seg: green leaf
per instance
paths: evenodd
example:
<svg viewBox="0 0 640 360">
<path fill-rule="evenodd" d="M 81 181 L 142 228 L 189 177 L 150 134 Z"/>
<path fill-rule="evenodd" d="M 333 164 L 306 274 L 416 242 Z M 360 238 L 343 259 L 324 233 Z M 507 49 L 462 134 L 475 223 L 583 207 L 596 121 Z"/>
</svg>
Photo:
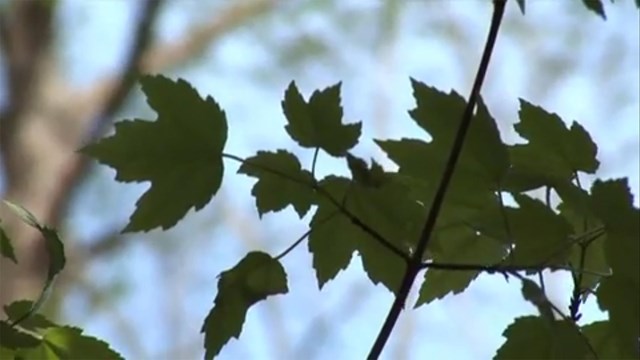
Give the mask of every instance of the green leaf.
<svg viewBox="0 0 640 360">
<path fill-rule="evenodd" d="M 192 207 L 200 211 L 220 189 L 223 173 L 222 153 L 227 139 L 227 124 L 225 114 L 212 97 L 203 100 L 189 83 L 183 80 L 174 81 L 161 76 L 146 76 L 141 79 L 142 89 L 150 106 L 158 113 L 157 121 L 152 122 L 139 119 L 122 121 L 115 124 L 115 134 L 96 143 L 87 146 L 80 151 L 117 170 L 116 180 L 124 182 L 151 182 L 151 186 L 136 203 L 136 208 L 123 232 L 146 231 L 159 227 L 167 229 L 175 225 Z"/>
<path fill-rule="evenodd" d="M 303 170 L 296 156 L 284 150 L 279 150 L 274 152 L 259 151 L 256 156 L 246 159 L 239 169 L 239 173 L 258 178 L 258 182 L 253 187 L 252 194 L 256 199 L 256 205 L 260 216 L 269 211 L 279 211 L 291 204 L 301 218 L 308 212 L 314 200 L 314 192 L 313 188 L 314 180 L 312 175 L 308 170 Z"/>
<path fill-rule="evenodd" d="M 38 230 L 45 240 L 45 248 L 49 257 L 49 263 L 46 281 L 42 291 L 31 308 L 20 317 L 14 320 L 13 325 L 20 323 L 35 314 L 42 306 L 47 299 L 52 289 L 53 284 L 58 275 L 63 269 L 66 263 L 66 258 L 64 252 L 64 246 L 60 238 L 55 230 L 40 224 L 33 214 L 23 207 L 5 200 L 4 202 L 19 216 L 28 224 Z"/>
<path fill-rule="evenodd" d="M 399 250 L 407 254 L 417 239 L 424 217 L 424 208 L 414 200 L 407 196 L 408 190 L 388 176 L 387 182 L 378 187 L 367 187 L 340 177 L 330 176 L 319 182 L 323 193 L 328 195 L 335 201 L 330 201 L 323 195 L 318 197 L 318 208 L 310 224 L 312 231 L 309 240 L 309 249 L 313 256 L 313 264 L 320 287 L 349 265 L 354 250 L 360 254 L 365 271 L 374 284 L 381 283 L 392 292 L 397 291 L 405 266 L 404 260 L 380 243 L 380 239 L 376 239 L 362 228 L 362 223 Z M 340 211 L 340 204 L 351 214 L 357 218 L 360 224 L 354 223 L 351 218 Z"/>
<path fill-rule="evenodd" d="M 498 350 L 494 359 L 536 359 L 584 359 L 589 353 L 588 345 L 574 324 L 563 320 L 550 321 L 546 318 L 533 316 L 518 317 L 508 326 L 503 335 L 507 340 Z"/>
<path fill-rule="evenodd" d="M 3 320 L 0 320 L 0 347 L 13 350 L 17 350 L 23 348 L 36 347 L 41 341 L 32 335 L 22 331 L 12 326 L 7 322 Z"/>
<path fill-rule="evenodd" d="M 525 15 L 525 0 L 516 0 L 516 2 L 519 8 L 523 15 Z"/>
<path fill-rule="evenodd" d="M 221 273 L 218 282 L 218 292 L 215 299 L 215 304 L 206 318 L 201 330 L 205 335 L 204 347 L 206 351 L 205 358 L 210 359 L 214 358 L 231 337 L 239 338 L 246 315 L 251 306 L 271 295 L 288 293 L 286 274 L 280 262 L 269 255 L 261 252 L 250 252 L 237 264 L 231 269 Z"/>
<path fill-rule="evenodd" d="M 563 202 L 557 206 L 560 213 L 571 225 L 573 229 L 571 236 L 580 242 L 584 242 L 585 237 L 593 236 L 589 232 L 599 228 L 603 225 L 595 216 L 589 205 L 589 194 L 584 191 L 580 190 L 569 196 L 560 193 Z M 572 247 L 570 251 L 569 262 L 573 267 L 578 268 L 581 261 L 584 261 L 584 269 L 594 272 L 605 274 L 609 272 L 610 268 L 605 257 L 604 246 L 606 235 L 602 235 L 585 245 L 584 260 L 581 246 L 576 245 Z M 601 276 L 590 273 L 583 273 L 580 288 L 593 290 L 601 280 Z"/>
<path fill-rule="evenodd" d="M 604 245 L 606 259 L 612 270 L 613 275 L 604 279 L 599 286 L 596 294 L 600 308 L 604 311 L 608 311 L 612 329 L 617 335 L 621 344 L 621 352 L 636 357 L 640 356 L 637 342 L 640 335 L 640 324 L 637 320 L 640 316 L 640 209 L 633 207 L 633 198 L 630 192 L 626 179 L 605 181 L 595 181 L 591 190 L 591 208 L 604 225 L 607 236 Z"/>
<path fill-rule="evenodd" d="M 82 334 L 83 330 L 73 327 L 65 326 L 63 327 L 51 327 L 42 333 L 42 339 L 40 343 L 37 347 L 24 350 L 19 352 L 20 356 L 26 359 L 60 360 L 73 359 L 86 359 L 90 356 L 93 359 L 125 359 L 118 353 L 110 348 L 109 344 L 94 337 Z"/>
<path fill-rule="evenodd" d="M 17 260 L 15 256 L 14 250 L 10 239 L 2 227 L 0 221 L 0 255 L 11 260 L 17 265 Z"/>
<path fill-rule="evenodd" d="M 554 319 L 553 309 L 550 303 L 543 290 L 533 281 L 525 278 L 526 279 L 522 279 L 522 286 L 521 291 L 524 299 L 528 301 L 534 305 L 542 316 L 547 319 L 553 321 Z"/>
<path fill-rule="evenodd" d="M 488 111 L 481 98 L 478 103 L 477 113 L 471 121 L 462 152 L 456 170 L 468 176 L 473 176 L 471 181 L 487 184 L 496 188 L 509 167 L 509 155 L 506 147 L 500 139 L 500 134 L 495 121 Z M 455 92 L 445 93 L 412 79 L 413 94 L 418 106 L 409 113 L 417 124 L 431 135 L 432 139 L 430 143 L 433 153 L 430 157 L 437 158 L 436 164 L 443 169 L 450 152 L 461 121 L 466 104 L 464 98 Z M 442 170 L 438 168 L 431 168 L 429 173 L 438 175 L 438 181 Z M 463 174 L 457 177 L 462 178 Z"/>
<path fill-rule="evenodd" d="M 351 154 L 347 153 L 346 157 L 348 166 L 352 175 L 353 180 L 360 185 L 367 187 L 381 187 L 387 178 L 383 168 L 374 159 L 370 168 L 365 161 Z"/>
<path fill-rule="evenodd" d="M 556 213 L 541 202 L 525 195 L 513 194 L 514 197 L 520 208 L 507 208 L 506 212 L 511 232 L 515 242 L 515 248 L 512 255 L 512 260 L 516 264 L 527 266 L 542 264 L 564 264 L 569 254 L 570 247 L 568 243 L 571 229 L 565 218 Z"/>
<path fill-rule="evenodd" d="M 637 358 L 637 356 L 632 356 L 632 354 L 625 354 L 621 352 L 620 345 L 617 337 L 609 321 L 598 321 L 582 327 L 581 330 L 595 351 L 598 359 L 614 359 Z"/>
<path fill-rule="evenodd" d="M 309 250 L 313 257 L 312 265 L 316 272 L 319 288 L 323 287 L 326 282 L 334 278 L 338 273 L 349 265 L 357 243 L 356 239 L 365 236 L 361 229 L 354 225 L 348 217 L 339 212 L 338 207 L 324 196 L 318 196 L 318 207 L 310 223 L 311 232 L 308 243 Z M 348 178 L 329 176 L 318 183 L 320 188 L 340 204 L 346 195 L 351 183 Z"/>
<path fill-rule="evenodd" d="M 26 300 L 20 300 L 4 306 L 4 311 L 10 321 L 15 321 L 30 311 L 33 307 L 33 302 Z M 32 315 L 28 318 L 20 322 L 20 327 L 24 328 L 31 331 L 35 331 L 39 329 L 46 329 L 50 327 L 59 326 L 44 316 L 36 313 Z"/>
<path fill-rule="evenodd" d="M 369 187 L 353 184 L 346 200 L 347 207 L 362 223 L 367 224 L 370 229 L 381 236 L 392 246 L 405 254 L 409 254 L 410 249 L 414 249 L 424 222 L 426 209 L 416 201 L 408 196 L 408 189 L 389 178 L 387 183 L 377 187 Z M 367 233 L 362 236 L 354 238 L 356 247 L 361 257 L 364 270 L 374 284 L 382 283 L 390 291 L 396 294 L 405 271 L 405 260 L 380 243 L 380 240 Z"/>
<path fill-rule="evenodd" d="M 601 0 L 582 0 L 583 3 L 586 8 L 592 11 L 598 15 L 604 20 L 606 20 L 606 15 L 604 9 L 604 7 Z"/>
<path fill-rule="evenodd" d="M 469 227 L 457 226 L 435 233 L 432 242 L 438 250 L 433 250 L 433 261 L 437 263 L 456 264 L 481 264 L 492 265 L 501 260 L 506 253 L 504 245 L 492 239 L 477 233 Z M 436 299 L 440 299 L 449 294 L 458 294 L 465 290 L 470 284 L 479 275 L 479 271 L 454 271 L 435 269 L 427 269 L 415 307 L 429 303 Z"/>
<path fill-rule="evenodd" d="M 554 185 L 571 179 L 576 172 L 580 171 L 593 174 L 600 164 L 596 158 L 597 152 L 597 147 L 585 129 L 578 122 L 573 122 L 569 130 L 558 115 L 548 112 L 542 108 L 531 104 L 521 99 L 520 122 L 514 125 L 517 132 L 529 142 L 524 145 L 517 144 L 510 147 L 510 153 L 512 165 L 506 181 L 507 187 L 512 191 L 526 191 L 537 188 L 543 185 Z"/>
<path fill-rule="evenodd" d="M 289 135 L 301 146 L 307 148 L 321 148 L 329 154 L 338 157 L 346 155 L 346 152 L 357 144 L 361 133 L 361 122 L 346 124 L 342 123 L 343 112 L 340 102 L 340 83 L 322 90 L 315 90 L 307 103 L 303 98 L 296 86 L 295 82 L 291 82 L 285 93 L 282 107 L 288 122 L 285 128 Z"/>
</svg>

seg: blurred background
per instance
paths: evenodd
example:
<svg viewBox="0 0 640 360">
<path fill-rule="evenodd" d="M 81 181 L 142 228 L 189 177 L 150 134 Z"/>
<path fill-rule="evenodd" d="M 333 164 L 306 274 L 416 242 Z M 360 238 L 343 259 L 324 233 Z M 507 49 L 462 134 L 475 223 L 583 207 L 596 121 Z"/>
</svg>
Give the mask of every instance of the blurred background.
<svg viewBox="0 0 640 360">
<path fill-rule="evenodd" d="M 426 137 L 405 112 L 413 107 L 409 76 L 448 92 L 451 88 L 467 97 L 477 68 L 491 15 L 491 2 L 479 0 L 238 0 L 137 0 L 0 0 L 0 195 L 24 206 L 45 222 L 61 229 L 69 259 L 45 311 L 60 322 L 83 327 L 88 334 L 104 339 L 128 359 L 199 359 L 203 354 L 200 327 L 216 296 L 216 275 L 237 263 L 248 250 L 259 249 L 276 255 L 305 232 L 310 216 L 300 221 L 291 209 L 259 218 L 250 191 L 254 181 L 235 173 L 238 164 L 227 162 L 222 190 L 205 209 L 189 215 L 170 231 L 120 235 L 137 199 L 149 185 L 115 183 L 115 172 L 73 152 L 84 144 L 112 132 L 113 122 L 126 118 L 155 119 L 134 79 L 138 73 L 160 73 L 189 80 L 202 95 L 212 95 L 227 112 L 230 130 L 226 152 L 246 157 L 261 149 L 289 149 L 310 165 L 312 152 L 300 151 L 286 135 L 280 103 L 288 82 L 295 80 L 305 95 L 340 81 L 346 121 L 363 121 L 363 135 L 355 153 L 377 159 L 390 169 L 394 167 L 374 145 L 371 138 Z M 528 0 L 525 17 L 510 1 L 482 94 L 499 124 L 504 141 L 518 141 L 511 125 L 516 121 L 519 97 L 559 114 L 566 121 L 581 121 L 599 146 L 600 177 L 629 177 L 633 194 L 639 190 L 640 57 L 639 14 L 632 0 L 606 5 L 607 21 L 586 10 L 580 1 Z M 221 351 L 220 359 L 349 359 L 365 357 L 394 298 L 383 287 L 370 284 L 355 254 L 350 267 L 319 291 L 305 243 L 284 258 L 291 293 L 271 298 L 250 310 L 240 340 L 233 340 Z M 501 333 L 514 317 L 535 313 L 535 309 L 521 299 L 519 282 L 483 274 L 464 292 L 403 313 L 383 356 L 389 359 L 489 359 L 504 340 Z M 0 298 L 2 304 L 21 298 L 34 298 L 42 285 L 47 263 L 40 239 L 2 207 L 0 217 L 16 248 L 19 266 L 1 259 Z M 546 274 L 550 298 L 563 309 L 568 305 L 571 282 L 567 274 Z M 342 162 L 321 156 L 318 175 L 347 172 Z M 606 317 L 592 300 L 586 304 L 582 324 Z"/>
</svg>

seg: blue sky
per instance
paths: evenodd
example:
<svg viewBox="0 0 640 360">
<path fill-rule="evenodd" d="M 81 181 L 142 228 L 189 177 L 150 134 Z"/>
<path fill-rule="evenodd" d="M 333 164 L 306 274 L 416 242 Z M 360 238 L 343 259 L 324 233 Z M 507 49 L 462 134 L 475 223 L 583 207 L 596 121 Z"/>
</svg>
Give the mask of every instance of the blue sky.
<svg viewBox="0 0 640 360">
<path fill-rule="evenodd" d="M 340 12 L 364 15 L 354 25 L 355 40 L 345 35 L 320 9 L 289 22 L 287 15 L 295 5 L 283 5 L 271 24 L 274 38 L 286 41 L 297 31 L 317 36 L 332 44 L 338 61 L 315 59 L 294 72 L 280 66 L 255 30 L 259 25 L 233 32 L 210 48 L 202 60 L 170 74 L 188 79 L 203 94 L 211 94 L 226 109 L 231 131 L 227 151 L 245 157 L 260 149 L 295 148 L 284 132 L 280 101 L 287 84 L 294 78 L 305 94 L 343 80 L 343 103 L 347 121 L 364 121 L 364 135 L 356 153 L 374 157 L 392 167 L 369 139 L 373 138 L 425 137 L 405 112 L 414 106 L 409 83 L 410 76 L 447 92 L 451 88 L 466 96 L 479 58 L 490 16 L 490 3 L 471 0 L 404 3 L 392 45 L 378 50 L 363 44 L 375 37 L 375 15 L 383 2 L 371 0 L 351 0 L 339 4 Z M 235 264 L 251 248 L 278 253 L 305 231 L 309 216 L 300 222 L 291 209 L 259 220 L 249 194 L 253 181 L 235 174 L 236 164 L 228 163 L 221 197 L 164 235 L 158 232 L 131 237 L 132 244 L 116 256 L 96 262 L 87 277 L 98 289 L 116 281 L 124 294 L 117 303 L 94 315 L 81 291 L 72 291 L 64 311 L 70 322 L 84 327 L 91 334 L 105 339 L 128 358 L 166 358 L 170 344 L 181 343 L 187 349 L 172 356 L 193 356 L 189 349 L 201 346 L 199 328 L 215 297 L 215 275 Z M 499 122 L 503 138 L 509 142 L 517 140 L 510 125 L 516 120 L 519 96 L 558 114 L 566 121 L 579 120 L 598 143 L 603 177 L 629 177 L 633 193 L 638 194 L 639 81 L 638 14 L 630 2 L 607 7 L 607 23 L 577 6 L 560 5 L 554 1 L 530 1 L 524 18 L 511 3 L 483 92 L 489 109 Z M 356 255 L 350 268 L 320 291 L 310 267 L 311 258 L 304 244 L 282 261 L 289 274 L 289 294 L 271 299 L 250 311 L 240 341 L 232 340 L 218 358 L 227 359 L 299 358 L 314 352 L 316 358 L 360 359 L 367 354 L 393 299 L 385 289 L 368 283 Z M 469 359 L 490 358 L 504 340 L 500 335 L 514 317 L 534 313 L 534 308 L 521 299 L 519 282 L 482 275 L 462 295 L 450 296 L 402 315 L 384 357 Z M 135 2 L 121 0 L 61 1 L 59 19 L 63 25 L 61 60 L 67 63 L 68 80 L 81 87 L 119 68 L 136 14 Z M 108 229 L 124 225 L 138 197 L 148 186 L 116 184 L 113 170 L 99 166 L 74 204 L 69 223 L 75 238 L 88 239 Z M 196 12 L 199 2 L 170 2 L 160 19 L 158 33 L 160 40 L 178 39 L 193 21 L 201 21 L 206 11 Z M 555 275 L 546 277 L 551 298 L 565 308 L 569 278 Z M 123 117 L 153 117 L 139 99 L 125 108 Z M 341 162 L 321 157 L 320 175 L 346 171 Z M 591 301 L 585 307 L 584 323 L 605 317 Z M 256 67 L 274 68 L 268 80 L 261 82 L 250 76 Z M 556 65 L 558 81 L 541 79 L 544 72 Z M 160 256 L 162 246 L 170 247 L 171 257 Z M 297 152 L 303 161 L 310 162 L 311 153 Z M 129 333 L 123 331 L 122 322 L 128 323 Z M 226 225 L 216 224 L 221 216 Z"/>
</svg>

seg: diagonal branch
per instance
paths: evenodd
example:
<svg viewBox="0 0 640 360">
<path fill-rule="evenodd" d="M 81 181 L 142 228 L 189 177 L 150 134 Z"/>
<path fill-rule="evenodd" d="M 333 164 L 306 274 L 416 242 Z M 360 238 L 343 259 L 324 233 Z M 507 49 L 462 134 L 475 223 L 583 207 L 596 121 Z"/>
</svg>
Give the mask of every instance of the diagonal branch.
<svg viewBox="0 0 640 360">
<path fill-rule="evenodd" d="M 445 168 L 426 221 L 414 253 L 405 271 L 401 285 L 388 315 L 368 357 L 370 359 L 377 359 L 381 353 L 403 308 L 414 281 L 421 268 L 422 257 L 427 248 L 450 182 L 463 147 L 466 134 L 470 126 L 473 114 L 488 67 L 505 9 L 506 0 L 493 0 L 494 9 L 489 32 L 478 71 L 464 112 Z"/>
</svg>

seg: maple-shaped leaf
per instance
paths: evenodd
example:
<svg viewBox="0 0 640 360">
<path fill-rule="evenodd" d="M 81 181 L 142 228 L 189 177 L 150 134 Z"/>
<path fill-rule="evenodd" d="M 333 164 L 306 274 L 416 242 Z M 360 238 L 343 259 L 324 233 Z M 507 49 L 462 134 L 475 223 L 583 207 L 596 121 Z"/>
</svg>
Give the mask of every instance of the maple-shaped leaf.
<svg viewBox="0 0 640 360">
<path fill-rule="evenodd" d="M 482 182 L 497 187 L 503 177 L 509 168 L 509 155 L 506 147 L 502 141 L 495 121 L 480 97 L 477 112 L 472 119 L 465 139 L 464 146 L 459 158 L 456 170 L 458 177 L 471 177 L 474 182 Z M 443 169 L 450 152 L 459 127 L 466 104 L 465 99 L 454 91 L 447 94 L 413 79 L 412 80 L 413 94 L 417 104 L 416 108 L 410 111 L 411 116 L 421 128 L 428 132 L 432 139 L 429 144 L 434 148 L 430 157 L 439 159 L 438 163 Z M 440 168 L 427 168 L 433 175 L 434 171 L 439 176 L 442 172 Z"/>
<path fill-rule="evenodd" d="M 387 175 L 381 165 L 374 160 L 372 162 L 371 166 L 369 167 L 364 160 L 351 154 L 347 153 L 346 157 L 348 166 L 352 175 L 352 179 L 359 184 L 368 187 L 379 187 L 383 185 L 387 179 Z"/>
<path fill-rule="evenodd" d="M 315 90 L 309 100 L 305 101 L 296 86 L 295 82 L 291 82 L 286 91 L 282 103 L 282 107 L 288 123 L 285 128 L 289 135 L 301 146 L 307 148 L 321 148 L 329 154 L 337 157 L 344 156 L 346 152 L 357 144 L 361 133 L 361 122 L 350 124 L 343 124 L 343 112 L 340 97 L 340 83 L 322 90 Z"/>
<path fill-rule="evenodd" d="M 50 327 L 40 333 L 39 344 L 36 346 L 21 350 L 17 352 L 18 358 L 29 359 L 63 360 L 68 359 L 85 359 L 89 357 L 97 359 L 112 359 L 116 360 L 124 358 L 118 353 L 110 348 L 109 344 L 97 338 L 83 334 L 83 330 L 75 327 L 65 326 L 57 326 L 55 327 Z"/>
<path fill-rule="evenodd" d="M 521 107 L 519 113 L 520 121 L 513 126 L 519 134 L 528 141 L 527 145 L 517 144 L 510 147 L 510 153 L 512 165 L 506 181 L 511 191 L 527 191 L 545 185 L 553 185 L 568 181 L 579 171 L 593 174 L 599 168 L 599 163 L 596 157 L 597 153 L 597 147 L 586 130 L 581 125 L 574 121 L 569 129 L 557 114 L 550 113 L 540 107 L 531 104 L 521 99 Z"/>
<path fill-rule="evenodd" d="M 544 317 L 526 316 L 517 318 L 508 326 L 503 335 L 506 339 L 505 343 L 498 349 L 494 359 L 583 359 L 591 353 L 589 347 L 576 325 L 571 322 L 563 320 L 552 321 Z"/>
<path fill-rule="evenodd" d="M 397 183 L 388 182 L 376 187 L 363 185 L 340 177 L 330 176 L 320 181 L 320 187 L 336 201 L 334 203 L 323 196 L 318 197 L 318 208 L 310 224 L 312 230 L 309 240 L 309 249 L 313 256 L 313 264 L 320 287 L 349 265 L 353 252 L 356 251 L 360 254 L 365 271 L 374 284 L 382 283 L 388 290 L 396 292 L 406 265 L 402 257 L 380 243 L 381 240 L 362 228 L 362 224 L 400 251 L 407 254 L 418 238 L 420 227 L 424 219 L 424 208 L 407 196 L 407 190 Z M 343 205 L 349 213 L 357 218 L 358 224 L 341 212 L 336 203 Z"/>
<path fill-rule="evenodd" d="M 513 194 L 514 198 L 518 204 L 519 208 L 506 208 L 506 216 L 515 244 L 511 260 L 517 264 L 525 266 L 557 264 L 564 264 L 569 254 L 569 247 L 567 243 L 572 229 L 565 218 L 555 212 L 540 201 L 529 197 L 525 195 Z"/>
<path fill-rule="evenodd" d="M 256 200 L 256 205 L 260 216 L 269 211 L 279 211 L 291 204 L 301 218 L 306 214 L 314 200 L 314 192 L 313 188 L 314 180 L 310 172 L 302 169 L 297 157 L 289 152 L 281 149 L 276 152 L 259 151 L 257 155 L 246 159 L 239 169 L 239 173 L 258 178 L 258 182 L 253 186 L 252 193 Z"/>
<path fill-rule="evenodd" d="M 204 343 L 206 359 L 211 359 L 215 357 L 231 337 L 239 338 L 246 315 L 250 307 L 256 303 L 263 300 L 272 295 L 288 293 L 286 274 L 280 262 L 269 255 L 261 252 L 249 252 L 241 261 L 232 268 L 221 273 L 218 282 L 218 292 L 216 296 L 214 305 L 205 320 L 201 330 L 205 336 Z"/>
<path fill-rule="evenodd" d="M 603 310 L 608 311 L 612 328 L 620 342 L 620 349 L 623 353 L 637 358 L 639 356 L 638 339 L 640 335 L 640 322 L 637 321 L 640 316 L 640 209 L 633 207 L 633 198 L 630 192 L 626 179 L 593 182 L 591 192 L 591 207 L 593 211 L 603 224 L 606 232 L 606 239 L 604 243 L 605 256 L 613 274 L 602 281 L 596 292 L 599 306 Z"/>
<path fill-rule="evenodd" d="M 437 263 L 458 264 L 494 264 L 501 260 L 506 253 L 505 244 L 477 233 L 473 229 L 466 227 L 453 227 L 448 229 L 437 232 L 432 240 L 433 247 L 432 260 Z M 427 269 L 424 278 L 415 307 L 429 303 L 436 299 L 440 299 L 450 293 L 457 294 L 465 290 L 475 278 L 479 275 L 479 271 L 454 271 L 434 269 Z"/>
<path fill-rule="evenodd" d="M 596 359 L 616 359 L 637 358 L 637 355 L 630 354 L 624 354 L 620 346 L 619 339 L 612 327 L 610 321 L 599 321 L 583 326 L 581 329 L 583 333 L 596 353 L 597 355 Z"/>
<path fill-rule="evenodd" d="M 123 232 L 147 231 L 157 227 L 167 229 L 175 225 L 192 208 L 199 210 L 207 204 L 220 188 L 223 174 L 222 152 L 227 139 L 227 123 L 225 114 L 213 98 L 202 99 L 194 88 L 187 82 L 181 79 L 174 81 L 162 76 L 145 76 L 140 81 L 148 103 L 158 114 L 157 120 L 152 122 L 139 119 L 122 121 L 115 124 L 115 134 L 85 147 L 81 151 L 116 169 L 116 180 L 123 182 L 151 182 L 151 187 L 136 201 L 136 208 Z"/>
</svg>

